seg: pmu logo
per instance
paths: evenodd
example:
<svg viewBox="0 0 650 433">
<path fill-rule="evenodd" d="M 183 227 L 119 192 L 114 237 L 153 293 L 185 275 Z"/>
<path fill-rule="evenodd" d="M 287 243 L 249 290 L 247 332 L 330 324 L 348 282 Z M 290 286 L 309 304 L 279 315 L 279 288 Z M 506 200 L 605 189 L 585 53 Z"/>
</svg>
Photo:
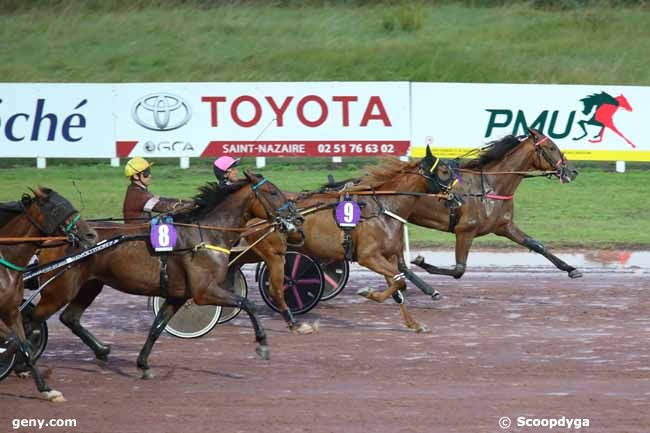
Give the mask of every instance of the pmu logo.
<svg viewBox="0 0 650 433">
<path fill-rule="evenodd" d="M 132 109 L 132 117 L 137 124 L 147 129 L 155 131 L 169 131 L 177 129 L 188 123 L 191 118 L 191 108 L 182 98 L 168 93 L 160 93 L 147 95 L 137 100 Z"/>
<path fill-rule="evenodd" d="M 492 136 L 498 129 L 506 129 L 506 133 L 516 135 L 525 134 L 529 127 L 539 130 L 554 139 L 562 139 L 570 136 L 574 140 L 583 140 L 589 133 L 594 134 L 588 141 L 592 143 L 602 142 L 606 129 L 611 130 L 625 140 L 633 148 L 637 147 L 614 125 L 614 114 L 620 109 L 627 111 L 632 111 L 632 107 L 624 95 L 614 97 L 604 91 L 583 97 L 580 101 L 583 107 L 581 114 L 582 119 L 576 121 L 577 110 L 567 112 L 563 110 L 543 110 L 530 122 L 523 110 L 495 109 L 485 109 L 490 114 L 485 132 L 485 138 Z M 578 131 L 574 132 L 575 127 Z"/>
<path fill-rule="evenodd" d="M 595 143 L 602 142 L 605 129 L 609 129 L 625 140 L 632 148 L 637 148 L 634 144 L 618 130 L 614 123 L 613 117 L 616 112 L 621 109 L 631 112 L 632 108 L 626 98 L 623 94 L 613 97 L 605 92 L 600 92 L 602 93 L 590 95 L 580 100 L 584 106 L 582 114 L 589 116 L 593 110 L 593 115 L 587 120 L 581 120 L 576 123 L 581 127 L 583 134 L 572 139 L 579 140 L 589 135 L 585 125 L 592 125 L 600 128 L 599 132 L 588 142 Z"/>
</svg>

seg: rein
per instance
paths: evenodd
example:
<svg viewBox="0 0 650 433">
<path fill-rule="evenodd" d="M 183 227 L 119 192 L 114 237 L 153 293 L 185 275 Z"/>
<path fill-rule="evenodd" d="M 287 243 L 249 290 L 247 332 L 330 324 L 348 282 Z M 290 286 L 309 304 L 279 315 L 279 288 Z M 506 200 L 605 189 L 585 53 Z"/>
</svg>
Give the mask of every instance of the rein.
<svg viewBox="0 0 650 433">
<path fill-rule="evenodd" d="M 58 241 L 67 240 L 67 237 L 59 236 L 54 237 L 0 237 L 0 245 L 5 243 L 9 244 L 14 243 L 26 243 L 35 242 L 54 241 Z"/>
</svg>

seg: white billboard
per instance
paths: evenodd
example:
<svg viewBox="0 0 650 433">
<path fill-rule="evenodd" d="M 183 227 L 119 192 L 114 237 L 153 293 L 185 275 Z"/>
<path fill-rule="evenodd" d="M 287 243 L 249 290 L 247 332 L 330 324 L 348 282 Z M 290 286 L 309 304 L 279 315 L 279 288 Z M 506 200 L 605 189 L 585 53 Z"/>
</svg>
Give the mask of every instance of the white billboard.
<svg viewBox="0 0 650 433">
<path fill-rule="evenodd" d="M 115 111 L 116 154 L 121 158 L 135 155 L 157 157 L 212 157 L 222 155 L 294 156 L 379 155 L 385 154 L 402 155 L 407 154 L 410 141 L 409 82 L 354 82 L 288 83 L 155 83 L 127 84 L 116 86 Z"/>
<path fill-rule="evenodd" d="M 644 126 L 650 121 L 650 87 L 612 86 L 476 84 L 457 83 L 412 83 L 413 156 L 423 156 L 425 145 L 430 144 L 439 157 L 453 157 L 461 155 L 469 150 L 509 134 L 517 135 L 524 134 L 527 127 L 533 127 L 552 138 L 570 159 L 601 160 L 650 161 L 650 140 Z"/>
<path fill-rule="evenodd" d="M 0 157 L 113 157 L 116 151 L 110 140 L 113 136 L 113 118 L 111 85 L 83 84 L 38 84 L 32 83 L 16 84 L 0 83 Z"/>
</svg>

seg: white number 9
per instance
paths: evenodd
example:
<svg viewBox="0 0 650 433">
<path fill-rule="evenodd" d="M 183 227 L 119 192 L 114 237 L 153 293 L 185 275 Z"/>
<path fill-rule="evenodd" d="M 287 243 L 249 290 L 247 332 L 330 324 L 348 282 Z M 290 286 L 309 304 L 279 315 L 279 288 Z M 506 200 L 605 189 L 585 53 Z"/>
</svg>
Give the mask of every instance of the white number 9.
<svg viewBox="0 0 650 433">
<path fill-rule="evenodd" d="M 352 223 L 354 219 L 354 207 L 352 203 L 347 201 L 344 205 L 343 211 L 344 215 L 344 219 L 346 223 Z"/>
</svg>

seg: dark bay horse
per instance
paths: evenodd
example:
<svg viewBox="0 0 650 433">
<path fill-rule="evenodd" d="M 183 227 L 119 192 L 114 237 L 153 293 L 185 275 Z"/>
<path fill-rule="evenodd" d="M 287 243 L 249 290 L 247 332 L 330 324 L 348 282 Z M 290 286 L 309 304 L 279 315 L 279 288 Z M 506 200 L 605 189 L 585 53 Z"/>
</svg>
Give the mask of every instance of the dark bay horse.
<svg viewBox="0 0 650 433">
<path fill-rule="evenodd" d="M 522 139 L 509 135 L 482 148 L 479 156 L 462 164 L 460 170 L 463 180 L 454 187 L 454 192 L 464 199 L 464 204 L 455 210 L 455 216 L 443 201 L 426 197 L 419 198 L 408 220 L 417 225 L 443 231 L 453 232 L 456 236 L 455 252 L 456 264 L 454 268 L 443 268 L 425 263 L 423 257 L 418 257 L 412 262 L 433 274 L 446 275 L 460 278 L 465 272 L 468 254 L 474 238 L 491 233 L 505 237 L 545 257 L 561 270 L 567 272 L 570 278 L 577 278 L 582 276 L 581 272 L 555 256 L 541 243 L 523 232 L 514 222 L 514 194 L 528 171 L 537 170 L 550 172 L 563 183 L 569 182 L 575 179 L 578 173 L 551 139 L 531 129 L 528 136 Z"/>
<path fill-rule="evenodd" d="M 430 180 L 426 175 L 430 171 L 434 161 L 429 157 L 420 161 L 407 163 L 392 158 L 380 166 L 370 168 L 370 174 L 360 178 L 357 185 L 347 190 L 351 196 L 370 192 L 395 191 L 408 193 L 403 195 L 359 195 L 359 200 L 365 204 L 362 212 L 363 220 L 351 232 L 353 258 L 361 265 L 384 276 L 389 287 L 381 293 L 369 289 L 359 290 L 360 295 L 380 303 L 392 296 L 400 306 L 401 313 L 407 327 L 418 332 L 427 331 L 426 327 L 417 322 L 406 308 L 405 301 L 399 290 L 405 287 L 404 276 L 399 266 L 403 251 L 403 222 L 399 220 L 408 218 L 420 194 L 430 191 Z M 333 210 L 339 199 L 338 193 L 313 193 L 305 196 L 289 193 L 284 193 L 296 201 L 296 205 L 302 209 L 312 207 L 321 209 L 304 215 L 303 227 L 304 239 L 296 234 L 289 234 L 289 240 L 294 243 L 304 243 L 300 250 L 307 255 L 327 260 L 344 260 L 346 256 L 343 231 L 334 219 Z M 311 325 L 296 321 L 284 299 L 284 266 L 270 272 L 270 293 L 289 327 L 300 333 L 309 333 L 313 331 Z M 256 246 L 255 251 L 267 264 L 278 256 L 277 249 L 283 246 L 282 240 L 270 235 Z M 249 243 L 255 240 L 256 234 L 248 238 Z"/>
<path fill-rule="evenodd" d="M 69 244 L 77 245 L 87 248 L 94 246 L 98 235 L 80 216 L 73 206 L 64 198 L 50 189 L 39 187 L 34 191 L 34 198 L 24 194 L 20 202 L 0 203 L 0 237 L 14 237 L 18 238 L 61 235 L 69 239 Z M 15 353 L 18 362 L 22 364 L 31 372 L 38 390 L 45 399 L 54 402 L 66 401 L 61 392 L 52 389 L 47 385 L 32 359 L 32 349 L 25 336 L 22 319 L 19 307 L 23 300 L 24 288 L 22 272 L 40 245 L 32 241 L 24 242 L 18 241 L 15 245 L 0 245 L 0 303 L 0 338 L 7 350 L 0 356 L 7 365 Z"/>
<path fill-rule="evenodd" d="M 215 184 L 207 184 L 195 198 L 198 207 L 189 213 L 175 216 L 175 223 L 191 223 L 194 227 L 178 226 L 178 243 L 176 249 L 183 252 L 170 253 L 168 260 L 168 293 L 161 293 L 161 260 L 152 252 L 149 240 L 142 239 L 123 243 L 112 249 L 96 255 L 69 271 L 59 280 L 44 290 L 40 301 L 33 314 L 32 320 L 44 320 L 69 303 L 61 315 L 61 321 L 67 326 L 91 348 L 99 360 L 106 361 L 111 349 L 80 324 L 81 316 L 101 291 L 104 284 L 126 293 L 147 296 L 161 296 L 167 299 L 156 317 L 137 361 L 138 368 L 142 370 L 144 379 L 154 378 L 148 359 L 154 344 L 169 321 L 180 307 L 191 297 L 197 305 L 216 305 L 242 308 L 249 316 L 254 327 L 257 344 L 256 351 L 262 359 L 269 359 L 269 353 L 265 331 L 255 313 L 254 303 L 225 289 L 222 285 L 226 277 L 230 248 L 240 235 L 239 231 L 210 230 L 209 226 L 240 228 L 253 217 L 290 221 L 294 212 L 286 198 L 277 187 L 260 176 L 245 172 L 247 179 L 224 189 Z M 104 240 L 119 234 L 139 235 L 148 234 L 149 227 L 114 224 L 96 228 Z M 59 251 L 46 250 L 41 252 L 39 259 L 46 262 L 61 255 Z M 256 214 L 254 209 L 261 209 L 261 214 Z"/>
</svg>

